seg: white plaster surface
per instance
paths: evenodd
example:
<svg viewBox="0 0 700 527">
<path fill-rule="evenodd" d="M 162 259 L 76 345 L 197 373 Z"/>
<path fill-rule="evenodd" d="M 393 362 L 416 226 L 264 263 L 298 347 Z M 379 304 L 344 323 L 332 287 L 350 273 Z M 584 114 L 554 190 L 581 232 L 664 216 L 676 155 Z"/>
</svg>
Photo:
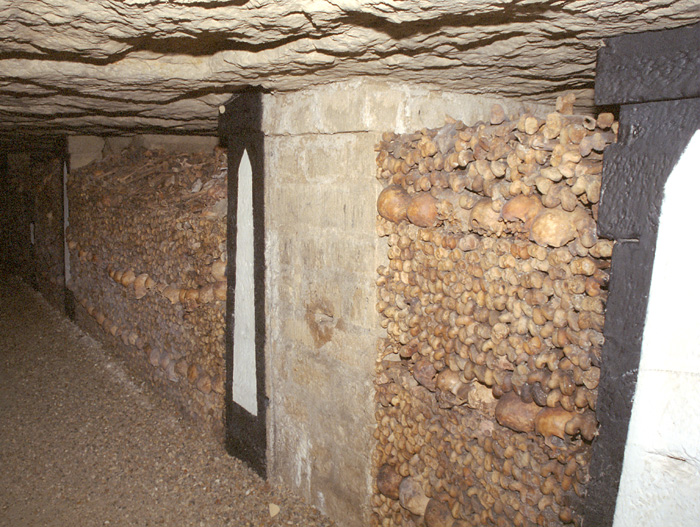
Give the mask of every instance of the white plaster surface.
<svg viewBox="0 0 700 527">
<path fill-rule="evenodd" d="M 492 104 L 500 104 L 508 115 L 518 115 L 522 113 L 545 114 L 552 110 L 550 105 L 492 96 L 468 94 L 435 89 L 418 83 L 397 83 L 371 79 L 354 79 L 311 88 L 300 92 L 267 94 L 263 96 L 263 128 L 268 135 L 279 136 L 298 136 L 309 143 L 313 143 L 306 134 L 349 134 L 390 131 L 400 133 L 412 132 L 425 127 L 443 127 L 447 116 L 469 123 L 488 121 Z M 354 148 L 352 135 L 340 140 L 350 143 L 349 148 Z M 330 163 L 330 167 L 340 170 L 346 169 L 343 165 Z M 338 137 L 328 137 L 328 143 L 339 142 Z M 311 173 L 318 172 L 320 167 L 297 167 L 309 168 Z M 294 155 L 303 156 L 305 149 L 301 148 Z M 376 153 L 370 152 L 373 166 Z M 295 161 L 286 159 L 284 163 Z"/>
<path fill-rule="evenodd" d="M 238 182 L 236 260 L 234 323 L 233 400 L 252 414 L 257 416 L 257 392 L 255 346 L 254 274 L 254 240 L 252 194 L 252 168 L 247 152 L 244 152 L 238 171 Z"/>
<path fill-rule="evenodd" d="M 700 527 L 700 405 L 697 397 L 700 392 L 700 311 L 697 307 L 697 300 L 700 295 L 700 283 L 691 270 L 700 260 L 700 250 L 690 231 L 697 206 L 696 197 L 700 192 L 700 130 L 694 136 L 670 176 L 665 188 L 645 327 L 637 388 L 631 417 L 614 523 L 614 527 Z"/>
</svg>

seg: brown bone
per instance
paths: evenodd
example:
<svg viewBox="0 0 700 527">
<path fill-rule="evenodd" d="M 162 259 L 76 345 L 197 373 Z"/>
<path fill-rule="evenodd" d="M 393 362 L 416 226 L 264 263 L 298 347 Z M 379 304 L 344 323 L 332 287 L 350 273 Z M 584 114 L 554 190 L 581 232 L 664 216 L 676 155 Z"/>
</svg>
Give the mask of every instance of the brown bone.
<svg viewBox="0 0 700 527">
<path fill-rule="evenodd" d="M 393 466 L 386 464 L 381 466 L 377 475 L 377 487 L 382 494 L 394 500 L 399 500 L 399 486 L 403 478 L 401 477 Z"/>
<path fill-rule="evenodd" d="M 592 441 L 597 433 L 598 423 L 593 412 L 589 411 L 585 411 L 584 413 L 578 413 L 570 420 L 565 424 L 565 432 L 572 436 L 580 432 L 581 436 L 588 441 Z"/>
<path fill-rule="evenodd" d="M 530 230 L 535 217 L 540 213 L 543 207 L 541 201 L 535 195 L 531 196 L 519 195 L 509 200 L 503 207 L 501 211 L 501 217 L 506 221 L 512 222 L 518 220 L 522 221 L 524 230 Z"/>
<path fill-rule="evenodd" d="M 407 208 L 407 215 L 410 222 L 420 227 L 433 227 L 437 222 L 438 209 L 437 208 L 437 200 L 427 193 L 418 193 L 412 198 Z"/>
<path fill-rule="evenodd" d="M 576 237 L 576 229 L 574 225 L 574 219 L 571 214 L 559 209 L 546 209 L 539 214 L 534 221 L 530 233 L 531 239 L 540 245 L 555 247 L 561 247 Z"/>
<path fill-rule="evenodd" d="M 407 192 L 401 187 L 397 185 L 390 185 L 381 192 L 378 199 L 377 206 L 378 213 L 384 218 L 395 223 L 398 223 L 407 218 L 407 210 L 410 203 L 411 199 Z"/>
<path fill-rule="evenodd" d="M 535 430 L 535 419 L 542 408 L 533 403 L 524 403 L 516 393 L 509 392 L 503 395 L 496 406 L 495 412 L 495 416 L 498 423 L 513 430 L 521 432 L 531 432 Z"/>
<path fill-rule="evenodd" d="M 546 438 L 555 436 L 561 439 L 565 439 L 565 429 L 568 422 L 575 417 L 575 414 L 567 411 L 560 407 L 542 409 L 537 415 L 535 419 L 535 431 Z"/>
<path fill-rule="evenodd" d="M 399 500 L 402 507 L 419 516 L 422 516 L 425 512 L 429 499 L 425 494 L 419 483 L 410 477 L 404 478 L 399 487 Z"/>
<path fill-rule="evenodd" d="M 434 499 L 430 499 L 426 507 L 424 515 L 424 519 L 426 527 L 452 527 L 455 525 L 455 521 L 449 508 L 444 502 Z"/>
</svg>

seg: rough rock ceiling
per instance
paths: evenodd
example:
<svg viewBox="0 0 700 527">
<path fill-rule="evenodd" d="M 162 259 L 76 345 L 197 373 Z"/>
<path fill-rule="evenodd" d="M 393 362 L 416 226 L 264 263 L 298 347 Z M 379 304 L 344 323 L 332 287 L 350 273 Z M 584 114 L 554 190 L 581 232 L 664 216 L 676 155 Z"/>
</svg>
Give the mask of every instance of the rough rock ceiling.
<svg viewBox="0 0 700 527">
<path fill-rule="evenodd" d="M 551 100 L 557 91 L 576 90 L 583 104 L 591 104 L 596 52 L 605 36 L 676 27 L 700 21 L 699 0 L 437 0 L 0 0 L 0 133 L 65 131 L 82 133 L 187 132 L 211 133 L 216 129 L 217 108 L 234 91 L 253 84 L 272 90 L 295 90 L 306 86 L 363 76 L 400 82 L 410 81 L 453 91 L 520 97 L 536 101 Z"/>
</svg>

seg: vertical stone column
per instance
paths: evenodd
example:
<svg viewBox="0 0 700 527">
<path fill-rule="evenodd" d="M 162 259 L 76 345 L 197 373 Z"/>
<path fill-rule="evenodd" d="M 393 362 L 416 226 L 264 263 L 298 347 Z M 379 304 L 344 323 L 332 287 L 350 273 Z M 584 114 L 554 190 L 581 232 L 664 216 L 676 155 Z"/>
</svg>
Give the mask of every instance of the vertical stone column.
<svg viewBox="0 0 700 527">
<path fill-rule="evenodd" d="M 315 505 L 345 525 L 364 526 L 368 513 L 373 414 L 373 369 L 380 326 L 374 308 L 374 276 L 380 252 L 375 231 L 375 203 L 379 188 L 375 175 L 374 146 L 381 135 L 377 127 L 366 126 L 359 111 L 367 102 L 368 90 L 363 85 L 359 91 L 339 87 L 267 98 L 264 104 L 267 160 L 266 197 L 268 327 L 267 344 L 271 405 L 269 473 L 284 480 Z"/>
</svg>

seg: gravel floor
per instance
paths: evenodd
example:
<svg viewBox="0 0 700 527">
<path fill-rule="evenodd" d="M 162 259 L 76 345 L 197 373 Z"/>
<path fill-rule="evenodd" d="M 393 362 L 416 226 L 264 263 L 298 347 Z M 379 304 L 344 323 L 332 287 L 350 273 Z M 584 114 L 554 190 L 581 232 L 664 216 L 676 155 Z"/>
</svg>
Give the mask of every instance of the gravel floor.
<svg viewBox="0 0 700 527">
<path fill-rule="evenodd" d="M 276 526 L 281 525 L 332 526 L 332 522 L 287 491 L 267 484 L 235 459 L 228 456 L 222 446 L 188 420 L 180 419 L 174 407 L 128 377 L 125 367 L 50 306 L 38 294 L 14 278 L 0 277 L 0 526 L 98 526 Z M 276 505 L 280 512 L 272 517 Z"/>
</svg>

